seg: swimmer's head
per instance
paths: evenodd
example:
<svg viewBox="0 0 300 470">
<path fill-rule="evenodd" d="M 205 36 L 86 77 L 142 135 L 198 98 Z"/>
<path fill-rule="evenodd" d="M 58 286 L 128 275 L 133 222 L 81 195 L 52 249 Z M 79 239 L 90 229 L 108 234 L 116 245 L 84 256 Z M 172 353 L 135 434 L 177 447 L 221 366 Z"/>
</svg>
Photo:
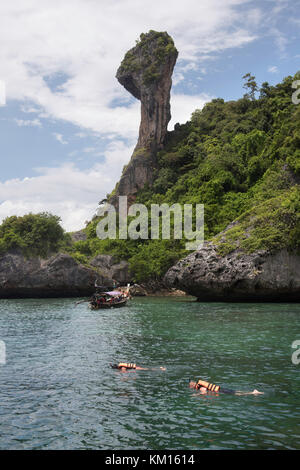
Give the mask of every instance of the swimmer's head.
<svg viewBox="0 0 300 470">
<path fill-rule="evenodd" d="M 200 387 L 196 386 L 198 385 L 196 381 L 194 381 L 190 380 L 189 385 L 190 388 L 194 388 L 201 392 L 202 393 L 207 393 L 207 389 L 204 387 Z"/>
<path fill-rule="evenodd" d="M 119 367 L 118 364 L 110 364 L 111 368 L 116 369 L 120 368 Z"/>
</svg>

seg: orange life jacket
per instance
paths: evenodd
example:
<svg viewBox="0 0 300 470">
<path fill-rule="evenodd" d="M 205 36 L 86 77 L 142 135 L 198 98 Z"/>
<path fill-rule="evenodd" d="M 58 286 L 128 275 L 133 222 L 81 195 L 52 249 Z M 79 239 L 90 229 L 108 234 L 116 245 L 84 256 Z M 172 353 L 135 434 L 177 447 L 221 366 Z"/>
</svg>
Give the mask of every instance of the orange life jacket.
<svg viewBox="0 0 300 470">
<path fill-rule="evenodd" d="M 218 392 L 220 390 L 220 386 L 204 381 L 200 379 L 199 379 L 196 385 L 196 388 L 199 389 L 202 387 L 203 387 L 210 391 Z"/>
<path fill-rule="evenodd" d="M 123 368 L 121 367 L 128 369 L 136 369 L 136 364 L 132 363 L 119 363 L 118 366 L 118 368 Z"/>
</svg>

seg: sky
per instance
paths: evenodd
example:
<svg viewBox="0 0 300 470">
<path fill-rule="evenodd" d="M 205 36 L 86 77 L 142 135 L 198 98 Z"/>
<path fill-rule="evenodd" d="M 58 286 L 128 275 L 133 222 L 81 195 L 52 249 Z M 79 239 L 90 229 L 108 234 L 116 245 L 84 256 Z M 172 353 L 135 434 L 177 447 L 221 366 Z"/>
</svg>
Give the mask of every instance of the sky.
<svg viewBox="0 0 300 470">
<path fill-rule="evenodd" d="M 179 53 L 173 76 L 171 96 L 171 119 L 168 129 L 172 130 L 175 123 L 186 123 L 195 109 L 201 109 L 205 103 L 218 96 L 227 100 L 239 99 L 244 93 L 242 76 L 251 71 L 259 85 L 266 81 L 273 85 L 300 70 L 300 0 L 109 0 L 12 0 L 0 3 L 0 156 L 1 162 L 0 185 L 0 223 L 5 217 L 46 211 L 60 216 L 64 228 L 68 231 L 80 230 L 94 214 L 99 201 L 112 191 L 121 174 L 123 166 L 128 163 L 137 140 L 140 117 L 140 102 L 133 98 L 115 79 L 117 69 L 127 50 L 133 47 L 140 34 L 149 30 L 166 31 L 172 36 Z"/>
</svg>

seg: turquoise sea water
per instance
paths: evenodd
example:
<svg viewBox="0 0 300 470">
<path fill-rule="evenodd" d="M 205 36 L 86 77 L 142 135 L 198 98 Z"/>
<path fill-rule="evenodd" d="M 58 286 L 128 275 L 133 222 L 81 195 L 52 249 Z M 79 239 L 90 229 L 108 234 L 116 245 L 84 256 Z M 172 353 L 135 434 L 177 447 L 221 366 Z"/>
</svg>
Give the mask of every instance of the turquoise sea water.
<svg viewBox="0 0 300 470">
<path fill-rule="evenodd" d="M 299 420 L 300 415 L 299 380 L 300 366 L 292 363 L 292 343 L 300 337 L 300 304 L 242 304 L 198 303 L 189 298 L 148 298 L 134 298 L 126 307 L 112 310 L 90 311 L 85 303 L 75 306 L 75 299 L 50 299 L 0 300 L 0 339 L 6 343 L 6 364 L 0 366 L 0 449 L 264 449 L 300 449 Z M 249 391 L 255 388 L 264 392 L 262 396 L 201 395 L 188 387 L 189 379 L 200 377 L 237 390 Z M 166 371 L 140 371 L 124 373 L 110 369 L 108 363 L 127 361 L 150 367 L 166 366 Z"/>
</svg>

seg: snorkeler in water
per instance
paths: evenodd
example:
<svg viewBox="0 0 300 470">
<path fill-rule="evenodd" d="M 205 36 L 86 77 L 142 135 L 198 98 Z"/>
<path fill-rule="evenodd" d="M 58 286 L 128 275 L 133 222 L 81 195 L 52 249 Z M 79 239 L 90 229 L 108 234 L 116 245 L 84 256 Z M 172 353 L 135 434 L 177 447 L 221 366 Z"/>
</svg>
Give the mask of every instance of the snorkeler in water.
<svg viewBox="0 0 300 470">
<path fill-rule="evenodd" d="M 161 367 L 158 369 L 153 369 L 155 368 L 149 369 L 151 368 L 145 368 L 138 366 L 134 363 L 125 363 L 121 362 L 123 363 L 114 364 L 110 364 L 110 365 L 113 369 L 117 369 L 123 371 L 121 372 L 139 370 L 166 370 L 166 368 L 162 367 Z"/>
<path fill-rule="evenodd" d="M 255 389 L 251 392 L 236 391 L 234 390 L 224 388 L 218 385 L 213 384 L 200 379 L 196 382 L 197 381 L 190 381 L 189 384 L 190 388 L 193 388 L 197 390 L 202 394 L 205 394 L 209 392 L 220 393 L 230 394 L 235 395 L 259 395 L 264 393 Z"/>
</svg>

